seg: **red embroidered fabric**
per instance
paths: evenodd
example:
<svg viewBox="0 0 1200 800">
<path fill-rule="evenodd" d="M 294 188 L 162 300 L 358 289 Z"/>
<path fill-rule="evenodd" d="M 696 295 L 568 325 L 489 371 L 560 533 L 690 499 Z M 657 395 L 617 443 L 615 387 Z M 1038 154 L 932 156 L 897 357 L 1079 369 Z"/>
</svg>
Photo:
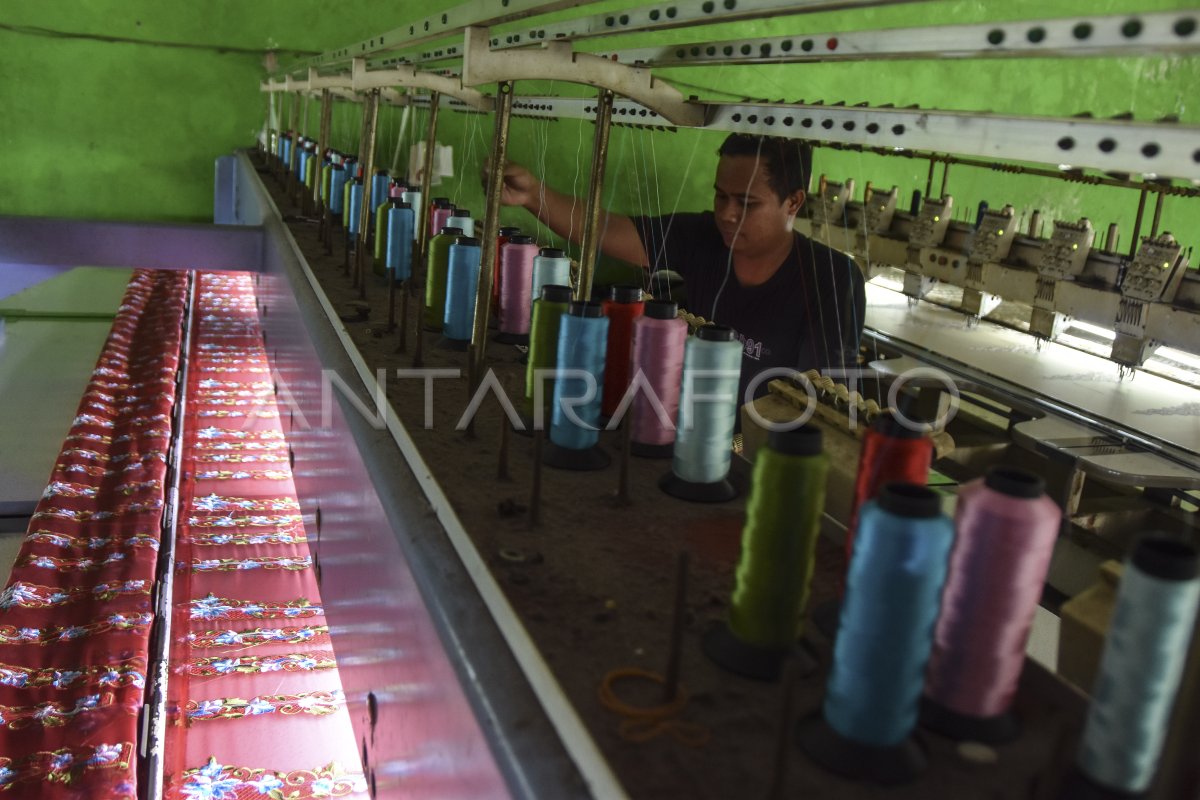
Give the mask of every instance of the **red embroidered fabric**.
<svg viewBox="0 0 1200 800">
<path fill-rule="evenodd" d="M 137 716 L 142 705 L 151 621 L 150 591 L 155 572 L 164 503 L 164 484 L 188 276 L 183 273 L 137 270 L 129 284 L 46 489 L 38 505 L 0 603 L 0 788 L 15 797 L 135 798 Z"/>
<path fill-rule="evenodd" d="M 166 785 L 169 798 L 224 798 L 368 796 L 329 638 L 313 563 L 289 465 L 288 451 L 259 324 L 253 278 L 245 273 L 203 273 L 198 278 L 189 363 L 177 545 L 169 706 L 178 714 L 168 727 Z"/>
</svg>

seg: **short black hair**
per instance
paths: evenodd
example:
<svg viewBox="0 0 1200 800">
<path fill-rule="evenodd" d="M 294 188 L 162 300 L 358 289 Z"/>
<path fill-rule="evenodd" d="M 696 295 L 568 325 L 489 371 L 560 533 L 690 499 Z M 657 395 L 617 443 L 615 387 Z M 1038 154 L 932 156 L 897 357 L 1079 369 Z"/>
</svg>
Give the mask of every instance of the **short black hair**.
<svg viewBox="0 0 1200 800">
<path fill-rule="evenodd" d="M 767 169 L 769 186 L 782 201 L 797 191 L 807 191 L 811 172 L 812 156 L 811 146 L 804 141 L 735 133 L 728 136 L 718 150 L 718 156 L 747 156 L 761 158 Z"/>
</svg>

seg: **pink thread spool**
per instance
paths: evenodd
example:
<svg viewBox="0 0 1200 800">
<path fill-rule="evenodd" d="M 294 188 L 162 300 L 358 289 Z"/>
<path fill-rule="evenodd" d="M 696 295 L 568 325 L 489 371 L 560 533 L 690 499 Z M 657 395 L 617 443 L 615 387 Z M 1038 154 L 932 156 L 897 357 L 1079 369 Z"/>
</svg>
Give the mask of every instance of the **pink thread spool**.
<svg viewBox="0 0 1200 800">
<path fill-rule="evenodd" d="M 687 332 L 687 324 L 677 317 L 677 304 L 669 301 L 647 301 L 644 305 L 644 314 L 634 321 L 631 369 L 631 381 L 637 383 L 639 372 L 648 388 L 639 387 L 632 404 L 631 454 L 647 458 L 671 458 L 673 454 Z"/>
<path fill-rule="evenodd" d="M 953 739 L 999 743 L 1016 737 L 1019 725 L 1010 708 L 1024 664 L 1027 641 L 1061 523 L 1061 509 L 1046 495 L 1042 478 L 1020 469 L 995 467 L 983 478 L 964 485 L 960 491 L 955 521 L 957 530 L 927 673 L 921 713 L 922 724 Z"/>
<path fill-rule="evenodd" d="M 430 236 L 436 236 L 446 225 L 446 221 L 452 216 L 454 211 L 453 206 L 449 199 L 444 197 L 433 198 L 431 205 L 430 220 Z"/>
<path fill-rule="evenodd" d="M 531 316 L 533 259 L 537 256 L 539 249 L 534 237 L 517 234 L 509 237 L 500 248 L 499 272 L 500 286 L 498 317 L 499 333 L 494 337 L 494 341 L 509 344 L 523 344 L 528 342 L 529 338 Z"/>
</svg>

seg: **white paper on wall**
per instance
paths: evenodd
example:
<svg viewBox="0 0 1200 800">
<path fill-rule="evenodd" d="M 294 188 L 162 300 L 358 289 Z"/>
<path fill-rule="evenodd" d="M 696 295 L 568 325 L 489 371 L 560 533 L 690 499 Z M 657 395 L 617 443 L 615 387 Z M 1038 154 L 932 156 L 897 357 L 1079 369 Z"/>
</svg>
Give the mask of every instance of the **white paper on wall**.
<svg viewBox="0 0 1200 800">
<path fill-rule="evenodd" d="M 449 178 L 454 176 L 453 159 L 453 146 L 439 144 L 435 146 L 433 165 L 433 173 L 431 177 L 431 185 L 438 185 L 442 178 Z M 407 174 L 415 180 L 420 180 L 424 164 L 425 142 L 421 141 L 415 144 L 410 148 Z"/>
</svg>

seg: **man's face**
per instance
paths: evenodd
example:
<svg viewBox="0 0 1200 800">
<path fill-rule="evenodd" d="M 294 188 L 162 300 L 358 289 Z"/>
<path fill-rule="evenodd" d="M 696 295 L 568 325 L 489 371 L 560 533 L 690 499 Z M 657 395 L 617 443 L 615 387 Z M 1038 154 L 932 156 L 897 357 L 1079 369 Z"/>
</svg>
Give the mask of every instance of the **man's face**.
<svg viewBox="0 0 1200 800">
<path fill-rule="evenodd" d="M 804 192 L 798 192 L 782 201 L 769 185 L 767 168 L 765 162 L 752 156 L 721 156 L 716 172 L 714 210 L 716 223 L 726 245 L 736 252 L 751 255 L 761 252 L 769 252 L 781 246 L 784 241 L 790 243 L 794 218 L 804 200 Z"/>
</svg>

